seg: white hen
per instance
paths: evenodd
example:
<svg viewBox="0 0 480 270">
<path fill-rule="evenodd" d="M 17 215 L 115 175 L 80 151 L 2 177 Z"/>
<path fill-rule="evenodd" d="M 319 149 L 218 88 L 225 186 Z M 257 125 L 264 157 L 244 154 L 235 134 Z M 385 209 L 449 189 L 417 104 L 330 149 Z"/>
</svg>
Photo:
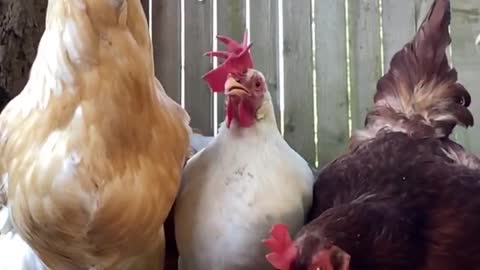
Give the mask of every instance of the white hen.
<svg viewBox="0 0 480 270">
<path fill-rule="evenodd" d="M 276 123 L 271 97 L 268 91 L 264 77 L 259 71 L 254 70 L 246 41 L 241 45 L 225 37 L 219 37 L 229 48 L 231 53 L 217 52 L 210 55 L 228 58 L 220 68 L 209 73 L 205 77 L 214 91 L 218 91 L 220 86 L 226 89 L 227 116 L 226 123 L 222 124 L 218 135 L 209 145 L 190 160 L 184 170 L 182 186 L 175 208 L 175 224 L 176 238 L 180 256 L 179 263 L 179 270 L 210 270 L 272 269 L 265 260 L 266 251 L 263 246 L 262 241 L 272 225 L 279 222 L 287 224 L 294 234 L 300 229 L 311 204 L 312 195 L 313 175 L 306 161 L 287 144 L 279 132 Z M 226 70 L 234 65 L 234 70 Z"/>
</svg>

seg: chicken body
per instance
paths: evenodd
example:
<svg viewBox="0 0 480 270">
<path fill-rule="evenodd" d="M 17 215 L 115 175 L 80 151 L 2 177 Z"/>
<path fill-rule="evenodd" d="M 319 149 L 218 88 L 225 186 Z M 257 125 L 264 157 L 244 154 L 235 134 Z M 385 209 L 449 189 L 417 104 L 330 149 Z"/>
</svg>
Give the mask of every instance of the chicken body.
<svg viewBox="0 0 480 270">
<path fill-rule="evenodd" d="M 480 246 L 476 245 L 480 219 L 476 213 L 480 206 L 480 201 L 475 194 L 480 193 L 480 168 L 474 169 L 459 164 L 448 156 L 441 141 L 432 138 L 416 139 L 399 132 L 385 132 L 370 142 L 359 147 L 351 153 L 334 161 L 320 173 L 313 193 L 315 203 L 310 215 L 311 223 L 304 227 L 297 237 L 302 248 L 295 269 L 306 269 L 310 262 L 310 252 L 330 244 L 336 245 L 351 256 L 350 270 L 393 270 L 410 269 L 435 270 L 473 269 L 480 264 L 480 259 L 476 256 L 480 251 Z"/>
<path fill-rule="evenodd" d="M 154 76 L 151 45 L 146 20 L 139 0 L 80 0 L 72 1 L 50 0 L 48 6 L 46 29 L 41 40 L 30 78 L 23 92 L 7 105 L 0 117 L 1 172 L 8 183 L 7 193 L 1 194 L 9 208 L 14 229 L 22 236 L 49 268 L 74 270 L 93 269 L 162 269 L 164 243 L 163 224 L 177 194 L 182 166 L 188 152 L 189 116 L 168 97 Z"/>
<path fill-rule="evenodd" d="M 326 166 L 320 173 L 315 184 L 313 203 L 308 223 L 291 244 L 273 233 L 268 242 L 272 248 L 271 262 L 283 270 L 331 269 L 336 270 L 438 270 L 479 269 L 480 260 L 477 255 L 480 251 L 478 231 L 480 220 L 478 213 L 480 206 L 480 158 L 466 152 L 463 147 L 448 138 L 456 125 L 473 126 L 473 117 L 468 108 L 472 97 L 457 79 L 457 72 L 450 66 L 445 52 L 451 41 L 449 34 L 450 4 L 449 0 L 436 0 L 412 41 L 406 44 L 392 59 L 389 70 L 378 82 L 374 108 L 367 115 L 365 128 L 354 133 L 348 152 Z M 287 249 L 275 244 L 283 242 Z M 277 226 L 276 232 L 283 230 Z"/>
<path fill-rule="evenodd" d="M 313 175 L 308 165 L 283 139 L 277 128 L 270 96 L 267 91 L 264 102 L 257 112 L 257 122 L 249 128 L 240 127 L 234 121 L 229 129 L 223 124 L 218 135 L 207 147 L 197 154 L 187 163 L 182 179 L 182 188 L 175 206 L 175 227 L 177 243 L 180 255 L 179 270 L 202 270 L 207 269 L 226 270 L 271 269 L 264 257 L 266 250 L 259 239 L 267 235 L 271 225 L 277 222 L 283 222 L 290 225 L 293 233 L 298 231 L 303 224 L 311 203 L 311 196 L 313 181 Z"/>
</svg>

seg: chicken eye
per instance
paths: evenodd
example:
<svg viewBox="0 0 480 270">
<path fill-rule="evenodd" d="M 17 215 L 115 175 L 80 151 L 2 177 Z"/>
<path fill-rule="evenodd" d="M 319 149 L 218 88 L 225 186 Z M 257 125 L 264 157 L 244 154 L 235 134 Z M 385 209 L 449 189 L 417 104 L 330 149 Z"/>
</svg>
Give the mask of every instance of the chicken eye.
<svg viewBox="0 0 480 270">
<path fill-rule="evenodd" d="M 257 88 L 261 87 L 261 83 L 258 79 L 255 83 L 255 87 L 257 87 Z"/>
<path fill-rule="evenodd" d="M 463 106 L 467 105 L 466 104 L 466 101 L 464 97 L 459 97 L 457 101 L 457 103 Z"/>
</svg>

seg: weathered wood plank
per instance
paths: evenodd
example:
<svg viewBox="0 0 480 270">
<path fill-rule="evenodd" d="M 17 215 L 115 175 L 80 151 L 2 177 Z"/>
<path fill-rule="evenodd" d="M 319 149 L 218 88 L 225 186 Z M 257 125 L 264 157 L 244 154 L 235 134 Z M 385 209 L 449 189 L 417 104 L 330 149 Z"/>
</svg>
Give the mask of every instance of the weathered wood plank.
<svg viewBox="0 0 480 270">
<path fill-rule="evenodd" d="M 168 95 L 173 99 L 179 103 L 181 102 L 181 31 L 180 27 L 181 19 L 180 1 L 152 1 L 152 31 L 153 49 L 155 64 L 155 74 L 160 81 Z"/>
<path fill-rule="evenodd" d="M 272 101 L 278 126 L 280 127 L 280 95 L 278 85 L 278 64 L 277 60 L 278 52 L 278 37 L 277 33 L 278 29 L 278 8 L 277 4 L 278 0 L 262 0 L 260 1 L 254 0 L 250 2 L 250 21 L 251 29 L 249 29 L 252 42 L 254 42 L 252 50 L 255 66 L 255 68 L 263 73 L 266 79 L 269 91 L 272 97 Z"/>
<path fill-rule="evenodd" d="M 394 54 L 399 51 L 402 47 L 414 37 L 416 30 L 416 11 L 415 2 L 411 0 L 406 1 L 390 0 L 383 0 L 382 12 L 383 24 L 383 28 L 384 66 L 384 72 L 388 71 L 391 59 L 392 59 Z"/>
<path fill-rule="evenodd" d="M 318 123 L 317 127 L 318 141 L 318 154 L 319 168 L 339 155 L 345 150 L 349 136 L 347 77 L 345 6 L 344 1 L 317 1 L 315 8 L 315 17 L 316 33 L 315 37 L 316 71 L 317 101 L 317 115 Z"/>
<path fill-rule="evenodd" d="M 373 104 L 373 98 L 376 88 L 376 84 L 381 75 L 381 59 L 379 11 L 378 0 L 349 0 L 349 35 L 351 82 L 351 104 L 352 124 L 353 130 L 363 127 L 366 114 Z"/>
<path fill-rule="evenodd" d="M 202 75 L 212 68 L 212 63 L 210 58 L 202 56 L 206 51 L 212 50 L 212 0 L 197 1 L 189 0 L 185 2 L 185 65 L 184 69 L 185 73 L 185 106 L 191 117 L 191 126 L 199 130 L 205 135 L 213 135 L 213 95 L 205 82 L 201 79 Z"/>
<path fill-rule="evenodd" d="M 244 32 L 246 28 L 246 13 L 245 0 L 221 0 L 217 2 L 217 30 L 218 34 L 228 36 L 238 41 L 242 40 Z M 225 97 L 223 94 L 219 94 L 217 98 L 218 98 L 217 109 L 217 118 L 219 123 L 223 122 L 225 118 Z M 226 48 L 223 44 L 219 43 L 219 47 L 218 48 L 222 50 Z"/>
<path fill-rule="evenodd" d="M 453 61 L 454 65 L 458 72 L 459 76 L 459 80 L 469 91 L 472 97 L 472 102 L 470 109 L 474 115 L 475 120 L 480 120 L 480 93 L 478 90 L 480 83 L 479 70 L 480 72 L 480 48 L 476 46 L 475 41 L 480 32 L 480 2 L 477 0 L 457 0 L 452 2 L 452 20 L 451 31 L 453 41 L 452 43 Z M 466 131 L 466 135 L 462 136 L 462 132 L 458 132 L 457 140 L 461 143 L 468 149 L 480 155 L 480 141 L 477 139 L 480 138 L 480 127 L 478 124 Z"/>
<path fill-rule="evenodd" d="M 284 59 L 285 113 L 285 121 L 284 136 L 288 143 L 307 160 L 310 164 L 314 164 L 315 160 L 314 124 L 313 89 L 313 60 L 311 32 L 311 0 L 283 0 L 284 49 L 283 53 Z"/>
</svg>

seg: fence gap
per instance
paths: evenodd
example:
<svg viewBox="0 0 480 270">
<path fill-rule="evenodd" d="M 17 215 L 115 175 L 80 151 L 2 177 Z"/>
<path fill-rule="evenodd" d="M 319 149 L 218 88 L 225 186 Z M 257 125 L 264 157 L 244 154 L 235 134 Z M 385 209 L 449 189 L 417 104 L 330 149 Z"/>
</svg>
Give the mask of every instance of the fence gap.
<svg viewBox="0 0 480 270">
<path fill-rule="evenodd" d="M 278 50 L 277 54 L 278 58 L 278 85 L 280 101 L 280 130 L 283 137 L 285 134 L 285 79 L 284 74 L 285 70 L 284 63 L 285 65 L 284 52 L 284 25 L 283 21 L 284 15 L 283 11 L 284 9 L 284 0 L 278 0 L 278 9 L 277 13 L 278 19 Z"/>
</svg>

